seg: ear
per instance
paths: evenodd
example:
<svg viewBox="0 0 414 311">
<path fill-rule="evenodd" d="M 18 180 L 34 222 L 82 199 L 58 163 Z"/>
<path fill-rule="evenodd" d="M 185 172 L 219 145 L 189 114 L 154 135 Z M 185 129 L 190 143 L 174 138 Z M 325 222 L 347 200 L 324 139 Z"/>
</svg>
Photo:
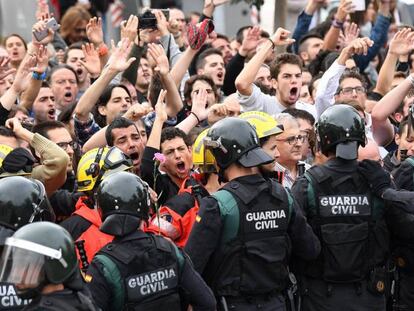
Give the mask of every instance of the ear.
<svg viewBox="0 0 414 311">
<path fill-rule="evenodd" d="M 278 90 L 278 83 L 276 79 L 274 78 L 273 77 L 271 81 L 272 87 L 274 90 Z"/>
<path fill-rule="evenodd" d="M 106 106 L 102 106 L 102 105 L 98 107 L 98 111 L 101 115 L 106 116 Z"/>
<path fill-rule="evenodd" d="M 394 118 L 397 122 L 401 122 L 402 118 L 403 120 L 403 115 L 401 113 L 397 112 L 394 114 Z"/>
<path fill-rule="evenodd" d="M 306 52 L 301 52 L 299 55 L 301 59 L 305 62 L 309 60 L 309 54 Z"/>
<path fill-rule="evenodd" d="M 396 133 L 395 136 L 395 143 L 398 145 L 400 145 L 401 138 L 399 134 Z"/>
<path fill-rule="evenodd" d="M 204 70 L 200 68 L 198 69 L 197 70 L 197 75 L 203 75 L 204 74 Z"/>
</svg>

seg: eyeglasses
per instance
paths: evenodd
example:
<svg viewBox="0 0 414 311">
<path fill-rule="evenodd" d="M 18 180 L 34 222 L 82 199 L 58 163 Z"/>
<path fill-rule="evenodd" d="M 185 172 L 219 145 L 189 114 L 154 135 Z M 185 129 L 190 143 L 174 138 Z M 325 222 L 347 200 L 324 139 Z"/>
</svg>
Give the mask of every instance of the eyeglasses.
<svg viewBox="0 0 414 311">
<path fill-rule="evenodd" d="M 74 141 L 70 141 L 72 142 L 62 142 L 56 143 L 58 146 L 64 150 L 67 150 L 69 145 L 73 150 L 76 150 L 78 147 L 78 143 Z"/>
<path fill-rule="evenodd" d="M 286 142 L 290 145 L 292 145 L 296 144 L 300 141 L 302 143 L 304 143 L 307 138 L 307 135 L 298 135 L 296 136 L 291 136 L 287 138 L 283 139 L 277 139 L 276 141 Z"/>
<path fill-rule="evenodd" d="M 362 94 L 366 93 L 366 89 L 363 87 L 359 86 L 357 87 L 350 87 L 344 88 L 339 90 L 339 93 L 342 93 L 344 95 L 352 95 L 354 90 L 355 90 L 357 94 Z"/>
</svg>

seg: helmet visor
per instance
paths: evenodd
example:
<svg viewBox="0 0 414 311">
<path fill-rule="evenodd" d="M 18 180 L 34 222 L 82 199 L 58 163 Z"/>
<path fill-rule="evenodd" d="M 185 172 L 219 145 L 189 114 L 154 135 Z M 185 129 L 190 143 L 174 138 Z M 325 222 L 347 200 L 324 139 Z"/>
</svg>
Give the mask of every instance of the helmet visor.
<svg viewBox="0 0 414 311">
<path fill-rule="evenodd" d="M 121 166 L 128 167 L 132 167 L 133 165 L 132 161 L 128 158 L 126 156 L 123 152 L 116 147 L 112 147 L 108 152 L 104 160 L 104 167 L 103 165 L 104 170 L 111 170 L 116 169 Z"/>
<path fill-rule="evenodd" d="M 35 288 L 44 280 L 44 270 L 45 256 L 41 254 L 35 253 L 28 250 L 9 245 L 6 245 L 3 251 L 0 266 L 1 264 L 0 282 L 5 282 L 15 284 L 18 289 L 22 291 L 26 289 Z"/>
</svg>

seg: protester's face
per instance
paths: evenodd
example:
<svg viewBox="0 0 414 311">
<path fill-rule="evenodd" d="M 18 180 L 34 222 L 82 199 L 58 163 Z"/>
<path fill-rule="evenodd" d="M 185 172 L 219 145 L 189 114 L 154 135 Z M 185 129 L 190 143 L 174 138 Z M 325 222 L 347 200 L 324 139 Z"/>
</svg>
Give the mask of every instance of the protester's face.
<svg viewBox="0 0 414 311">
<path fill-rule="evenodd" d="M 147 90 L 150 84 L 152 77 L 153 72 L 146 58 L 141 58 L 139 68 L 138 66 L 137 80 L 136 84 L 137 88 L 143 90 Z"/>
<path fill-rule="evenodd" d="M 313 101 L 311 95 L 310 97 L 309 89 L 308 85 L 302 85 L 300 92 L 299 101 L 310 104 L 313 104 Z"/>
<path fill-rule="evenodd" d="M 66 64 L 73 68 L 75 71 L 81 84 L 86 80 L 87 76 L 88 73 L 86 69 L 81 65 L 80 60 L 84 61 L 85 59 L 83 51 L 79 49 L 72 49 L 68 51 L 68 56 Z"/>
<path fill-rule="evenodd" d="M 166 160 L 163 165 L 163 168 L 167 174 L 175 178 L 184 179 L 188 176 L 193 165 L 192 160 L 192 153 L 191 148 L 186 145 L 184 141 L 181 137 L 176 137 L 172 139 L 164 141 L 161 145 L 161 149 L 162 153 L 166 156 Z"/>
<path fill-rule="evenodd" d="M 307 47 L 305 54 L 307 55 L 304 58 L 303 56 L 304 61 L 309 62 L 313 61 L 314 60 L 321 49 L 323 45 L 323 40 L 319 38 L 309 38 L 306 43 L 308 44 Z"/>
<path fill-rule="evenodd" d="M 268 67 L 261 66 L 255 78 L 255 82 L 259 82 L 260 83 L 264 86 L 268 88 L 269 90 L 272 89 L 272 80 L 270 70 Z"/>
<path fill-rule="evenodd" d="M 12 63 L 17 63 L 21 62 L 24 57 L 26 53 L 26 49 L 25 49 L 23 41 L 19 38 L 15 36 L 11 36 L 6 40 L 5 45 L 7 51 L 9 56 Z"/>
<path fill-rule="evenodd" d="M 123 84 L 128 90 L 131 96 L 131 104 L 137 104 L 138 102 L 137 96 L 137 92 L 135 88 L 132 84 L 128 82 L 129 83 L 123 83 Z"/>
<path fill-rule="evenodd" d="M 414 134 L 413 130 L 410 136 L 408 134 L 408 128 L 409 127 L 405 126 L 404 131 L 400 134 L 396 134 L 395 136 L 395 140 L 398 146 L 398 151 L 397 158 L 400 159 L 400 151 L 403 150 L 407 150 L 407 155 L 409 156 L 413 156 L 414 154 Z"/>
<path fill-rule="evenodd" d="M 121 151 L 132 159 L 135 172 L 139 174 L 142 157 L 144 146 L 141 136 L 137 129 L 134 125 L 132 125 L 126 128 L 116 128 L 112 130 L 112 134 L 114 146 L 118 147 Z"/>
<path fill-rule="evenodd" d="M 191 97 L 193 101 L 195 97 L 201 90 L 205 90 L 207 93 L 207 107 L 209 107 L 213 105 L 216 101 L 215 95 L 213 89 L 210 85 L 210 84 L 202 80 L 197 80 L 193 85 L 191 93 Z"/>
<path fill-rule="evenodd" d="M 357 101 L 361 107 L 365 107 L 366 95 L 366 91 L 362 84 L 360 80 L 353 78 L 347 78 L 342 81 L 342 82 L 340 86 L 341 91 L 340 92 L 337 96 L 337 100 L 340 101 L 346 101 L 344 102 L 351 100 Z"/>
<path fill-rule="evenodd" d="M 123 115 L 128 110 L 131 105 L 131 99 L 129 95 L 124 88 L 120 87 L 116 87 L 112 89 L 111 97 L 105 106 L 99 106 L 99 113 L 106 117 L 106 123 L 109 124 L 118 116 Z"/>
<path fill-rule="evenodd" d="M 204 67 L 203 68 L 198 70 L 198 74 L 204 74 L 210 77 L 213 81 L 217 87 L 221 87 L 223 85 L 225 73 L 224 61 L 222 56 L 217 54 L 208 55 L 205 59 L 206 62 Z"/>
<path fill-rule="evenodd" d="M 69 33 L 68 38 L 67 38 L 70 43 L 73 43 L 81 41 L 87 41 L 86 28 L 88 21 L 84 20 L 81 20 L 73 27 L 71 32 Z"/>
<path fill-rule="evenodd" d="M 185 16 L 183 12 L 184 11 L 182 11 L 178 9 L 171 9 L 170 12 L 169 19 L 170 21 L 174 21 L 178 23 L 178 27 L 179 31 L 183 31 L 185 30 L 186 22 Z"/>
<path fill-rule="evenodd" d="M 306 138 L 302 145 L 302 160 L 305 160 L 308 156 L 310 152 L 310 148 L 308 140 L 309 135 L 313 132 L 313 126 L 307 120 L 299 118 L 297 118 L 298 123 L 299 123 L 300 134 L 306 136 Z"/>
<path fill-rule="evenodd" d="M 301 69 L 298 65 L 292 64 L 285 64 L 281 66 L 279 74 L 276 80 L 273 79 L 273 88 L 276 89 L 278 99 L 283 105 L 288 106 L 295 104 L 299 97 L 302 84 L 302 76 Z"/>
<path fill-rule="evenodd" d="M 229 62 L 233 56 L 232 51 L 230 47 L 230 43 L 225 39 L 221 38 L 217 38 L 211 43 L 212 47 L 217 49 L 221 51 L 225 64 L 229 63 Z"/>
<path fill-rule="evenodd" d="M 56 116 L 55 97 L 52 91 L 49 87 L 42 87 L 39 92 L 33 104 L 33 110 L 37 123 L 40 123 L 46 121 L 55 120 Z"/>
<path fill-rule="evenodd" d="M 0 97 L 4 95 L 4 94 L 11 86 L 13 82 L 13 76 L 11 75 L 8 76 L 3 79 L 0 79 Z"/>
<path fill-rule="evenodd" d="M 283 165 L 288 165 L 293 163 L 297 163 L 298 161 L 302 159 L 302 147 L 303 143 L 299 139 L 290 144 L 287 140 L 292 138 L 301 134 L 299 127 L 292 124 L 288 126 L 290 127 L 285 128 L 284 132 L 277 136 L 277 147 L 280 153 L 279 157 L 278 162 Z"/>
<path fill-rule="evenodd" d="M 78 87 L 75 74 L 70 70 L 66 68 L 57 69 L 53 74 L 51 78 L 51 88 L 54 95 L 56 103 L 56 107 L 61 110 L 68 106 L 75 101 L 78 91 Z"/>
<path fill-rule="evenodd" d="M 143 122 L 137 122 L 135 123 L 137 127 L 140 134 L 143 145 L 145 147 L 147 143 L 148 138 L 146 130 L 143 124 Z"/>
<path fill-rule="evenodd" d="M 274 159 L 274 162 L 264 165 L 261 166 L 261 169 L 269 172 L 274 171 L 276 162 L 278 159 L 280 155 L 280 153 L 277 147 L 277 135 L 273 135 L 268 138 L 268 139 L 261 147 L 266 153 Z"/>
<path fill-rule="evenodd" d="M 50 140 L 60 146 L 68 155 L 70 159 L 69 164 L 68 162 L 67 172 L 69 173 L 73 171 L 73 161 L 74 151 L 71 145 L 73 142 L 73 140 L 69 132 L 66 128 L 57 128 L 50 130 L 47 132 L 47 136 L 48 134 Z"/>
</svg>

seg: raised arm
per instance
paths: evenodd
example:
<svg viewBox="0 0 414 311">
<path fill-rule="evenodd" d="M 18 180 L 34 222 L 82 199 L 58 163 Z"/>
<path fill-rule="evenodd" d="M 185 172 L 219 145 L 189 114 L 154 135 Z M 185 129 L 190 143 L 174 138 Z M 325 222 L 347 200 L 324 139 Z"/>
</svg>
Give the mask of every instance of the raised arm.
<svg viewBox="0 0 414 311">
<path fill-rule="evenodd" d="M 117 74 L 125 70 L 136 58 L 128 58 L 130 51 L 132 47 L 132 43 L 126 38 L 118 43 L 118 47 L 112 46 L 113 51 L 110 59 L 98 79 L 89 87 L 76 105 L 75 112 L 76 117 L 81 121 L 87 121 L 89 117 L 89 114 L 92 110 L 95 104 L 106 87 Z"/>
<path fill-rule="evenodd" d="M 161 90 L 156 104 L 155 107 L 155 114 L 156 112 L 154 123 L 150 134 L 147 143 L 146 147 L 150 147 L 159 150 L 160 148 L 161 133 L 163 126 L 164 123 L 167 119 L 168 118 L 166 110 L 166 105 L 164 101 L 165 98 L 167 94 L 167 90 Z"/>
</svg>

